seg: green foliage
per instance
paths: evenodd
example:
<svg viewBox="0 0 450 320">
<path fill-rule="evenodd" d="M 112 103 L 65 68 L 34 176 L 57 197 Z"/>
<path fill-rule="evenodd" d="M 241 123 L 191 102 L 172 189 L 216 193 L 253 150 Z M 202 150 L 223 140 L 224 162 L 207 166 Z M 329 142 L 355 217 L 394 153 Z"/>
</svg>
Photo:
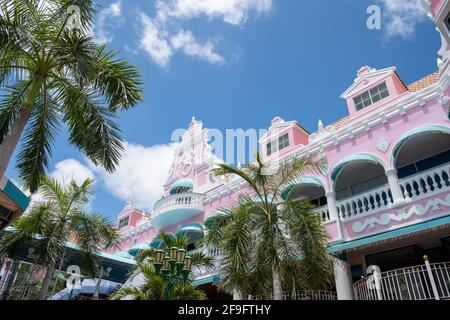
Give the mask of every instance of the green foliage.
<svg viewBox="0 0 450 320">
<path fill-rule="evenodd" d="M 20 114 L 26 110 L 31 111 L 31 117 L 22 140 L 22 146 L 19 153 L 17 166 L 21 177 L 32 192 L 36 191 L 48 165 L 48 161 L 51 156 L 53 142 L 61 123 L 67 124 L 69 132 L 69 143 L 86 154 L 93 163 L 103 166 L 108 172 L 112 172 L 118 164 L 123 147 L 120 129 L 114 121 L 116 111 L 130 109 L 142 100 L 142 82 L 137 68 L 131 65 L 125 60 L 117 58 L 117 52 L 108 50 L 105 45 L 96 43 L 90 33 L 94 11 L 94 2 L 90 0 L 48 0 L 46 7 L 41 0 L 3 0 L 0 5 L 0 89 L 2 93 L 0 100 L 0 145 Z M 76 5 L 80 8 L 82 29 L 67 29 L 67 10 L 70 5 Z"/>
<path fill-rule="evenodd" d="M 84 264 L 84 274 L 95 278 L 98 274 L 99 266 L 98 254 L 103 250 L 117 245 L 119 241 L 119 235 L 108 219 L 98 213 L 88 213 L 83 210 L 89 201 L 92 194 L 92 180 L 86 179 L 80 186 L 73 180 L 65 187 L 57 181 L 48 177 L 43 177 L 39 190 L 46 201 L 32 206 L 28 214 L 21 217 L 13 224 L 13 230 L 5 234 L 0 241 L 0 260 L 5 257 L 16 258 L 20 248 L 26 247 L 32 250 L 35 264 L 47 268 L 63 258 L 66 242 L 75 243 L 80 249 Z"/>
<path fill-rule="evenodd" d="M 331 261 L 326 249 L 328 235 L 319 216 L 314 211 L 307 199 L 294 199 L 284 196 L 283 191 L 292 186 L 295 180 L 303 176 L 317 173 L 323 170 L 323 164 L 309 158 L 295 158 L 289 164 L 283 163 L 273 175 L 265 175 L 269 166 L 261 161 L 260 155 L 256 155 L 256 162 L 243 169 L 235 168 L 227 164 L 220 164 L 212 172 L 217 175 L 236 175 L 246 181 L 250 187 L 250 193 L 241 195 L 238 201 L 229 207 L 222 210 L 218 214 L 208 218 L 205 224 L 211 226 L 209 232 L 203 241 L 205 245 L 218 247 L 223 257 L 223 272 L 219 289 L 231 294 L 236 289 L 245 294 L 268 296 L 273 289 L 273 277 L 275 273 L 280 275 L 284 290 L 301 289 L 323 289 L 328 287 L 332 278 Z"/>
</svg>

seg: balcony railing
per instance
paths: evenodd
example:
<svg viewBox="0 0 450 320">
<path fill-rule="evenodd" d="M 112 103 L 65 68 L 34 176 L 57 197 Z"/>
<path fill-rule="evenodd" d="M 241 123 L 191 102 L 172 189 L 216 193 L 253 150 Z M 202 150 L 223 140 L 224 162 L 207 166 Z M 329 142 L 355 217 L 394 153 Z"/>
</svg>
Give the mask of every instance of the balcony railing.
<svg viewBox="0 0 450 320">
<path fill-rule="evenodd" d="M 283 300 L 322 300 L 320 301 L 327 300 L 337 300 L 337 296 L 335 292 L 330 291 L 316 290 L 301 290 L 294 293 L 290 292 L 283 292 Z M 272 300 L 273 295 L 271 293 L 267 298 L 262 299 L 261 297 L 257 296 L 250 296 L 245 300 Z"/>
<path fill-rule="evenodd" d="M 392 197 L 391 192 L 388 185 L 383 185 L 383 186 L 361 194 L 356 195 L 352 197 L 341 200 L 337 202 L 337 207 L 339 216 L 343 219 L 364 214 L 368 214 L 372 212 L 380 209 L 387 208 L 393 201 Z"/>
<path fill-rule="evenodd" d="M 174 195 L 161 199 L 155 203 L 154 207 L 154 211 L 156 214 L 160 212 L 164 212 L 170 210 L 171 208 L 186 207 L 192 207 L 203 208 L 203 203 L 204 195 L 200 194 L 192 193 L 183 193 Z"/>
<path fill-rule="evenodd" d="M 409 177 L 399 180 L 399 184 L 407 202 L 428 195 L 439 193 L 450 188 L 450 164 L 446 164 L 432 169 Z M 379 210 L 388 208 L 392 205 L 393 201 L 392 195 L 388 183 L 375 189 L 338 201 L 337 202 L 337 209 L 340 218 L 345 220 L 354 217 L 371 213 Z M 325 222 L 327 215 L 323 206 L 317 209 Z"/>
<path fill-rule="evenodd" d="M 408 177 L 404 179 L 400 180 L 400 185 L 406 200 L 410 200 L 417 197 L 424 195 L 429 194 L 440 192 L 444 189 L 450 187 L 450 163 L 445 165 Z"/>
<path fill-rule="evenodd" d="M 358 281 L 354 284 L 354 288 L 356 299 L 361 300 L 425 300 L 450 299 L 450 263 L 435 263 L 427 265 L 428 264 L 398 269 L 381 273 L 377 275 L 379 280 L 375 279 L 375 275 L 368 276 Z"/>
</svg>

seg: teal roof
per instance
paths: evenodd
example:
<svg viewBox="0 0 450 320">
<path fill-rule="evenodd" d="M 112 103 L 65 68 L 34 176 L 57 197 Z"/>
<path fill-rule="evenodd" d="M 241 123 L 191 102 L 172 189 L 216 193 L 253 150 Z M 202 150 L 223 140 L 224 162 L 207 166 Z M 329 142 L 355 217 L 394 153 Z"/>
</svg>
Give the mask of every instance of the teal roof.
<svg viewBox="0 0 450 320">
<path fill-rule="evenodd" d="M 121 251 L 114 254 L 114 255 L 122 258 L 129 259 L 134 259 L 134 258 L 131 254 L 130 255 L 128 251 Z"/>
<path fill-rule="evenodd" d="M 28 196 L 24 193 L 13 183 L 5 177 L 4 176 L 1 180 L 0 185 L 0 189 L 12 200 L 24 211 L 25 211 L 29 204 L 30 200 Z"/>
<path fill-rule="evenodd" d="M 135 245 L 130 249 L 128 251 L 129 254 L 133 256 L 137 256 L 138 252 L 144 250 L 151 248 L 150 244 L 146 242 L 142 242 Z"/>
<path fill-rule="evenodd" d="M 375 155 L 362 153 L 363 154 L 355 154 L 347 157 L 341 160 L 335 167 L 332 173 L 331 177 L 335 182 L 340 173 L 345 167 L 345 166 L 351 162 L 366 162 L 379 164 L 383 166 L 383 161 Z"/>
<path fill-rule="evenodd" d="M 188 239 L 190 243 L 192 243 L 196 242 L 202 238 L 203 238 L 205 229 L 203 225 L 199 223 L 192 223 L 179 228 L 179 230 L 175 233 L 178 235 L 185 235 Z"/>
<path fill-rule="evenodd" d="M 411 233 L 425 230 L 429 228 L 433 228 L 441 225 L 450 224 L 450 216 L 445 217 L 425 222 L 420 223 L 410 226 L 386 232 L 371 236 L 356 240 L 351 241 L 344 243 L 331 246 L 327 250 L 332 253 L 341 251 L 361 246 L 395 237 L 402 236 Z"/>
</svg>

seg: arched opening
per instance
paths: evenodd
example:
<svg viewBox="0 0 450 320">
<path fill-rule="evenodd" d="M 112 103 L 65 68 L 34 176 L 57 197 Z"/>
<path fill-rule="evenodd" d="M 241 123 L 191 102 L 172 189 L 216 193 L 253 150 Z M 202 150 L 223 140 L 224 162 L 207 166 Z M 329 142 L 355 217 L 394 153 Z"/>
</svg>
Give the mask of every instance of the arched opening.
<svg viewBox="0 0 450 320">
<path fill-rule="evenodd" d="M 291 199 L 304 198 L 308 199 L 317 209 L 316 210 L 320 215 L 323 221 L 325 222 L 330 220 L 330 215 L 327 206 L 326 192 L 320 180 L 316 178 L 310 177 L 303 177 L 284 190 L 283 196 Z"/>
<path fill-rule="evenodd" d="M 181 235 L 187 237 L 188 241 L 187 251 L 191 251 L 197 249 L 197 244 L 204 236 L 204 227 L 202 224 L 198 223 L 192 223 L 182 227 L 177 231 L 176 235 L 179 236 Z"/>
<path fill-rule="evenodd" d="M 354 155 L 340 162 L 333 171 L 332 176 L 334 183 L 334 188 L 336 195 L 336 200 L 338 203 L 338 211 L 341 217 L 343 218 L 369 212 L 376 209 L 384 207 L 393 202 L 391 193 L 388 186 L 388 182 L 383 164 L 377 157 L 370 155 Z"/>
<path fill-rule="evenodd" d="M 448 132 L 438 127 L 431 126 L 418 129 L 404 136 L 395 147 L 393 153 L 393 162 L 396 169 L 402 190 L 406 199 L 410 199 L 420 195 L 440 190 L 450 186 L 450 128 L 447 128 Z"/>
</svg>

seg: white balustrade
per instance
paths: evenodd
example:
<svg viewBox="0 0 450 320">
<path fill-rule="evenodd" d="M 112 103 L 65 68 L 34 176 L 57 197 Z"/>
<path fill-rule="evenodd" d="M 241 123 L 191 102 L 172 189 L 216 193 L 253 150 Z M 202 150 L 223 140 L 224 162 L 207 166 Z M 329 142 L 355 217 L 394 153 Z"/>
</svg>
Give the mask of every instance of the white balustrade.
<svg viewBox="0 0 450 320">
<path fill-rule="evenodd" d="M 313 209 L 321 218 L 323 222 L 327 222 L 331 220 L 329 210 L 327 205 Z"/>
<path fill-rule="evenodd" d="M 381 295 L 377 294 L 374 276 L 372 275 L 364 278 L 358 281 L 354 284 L 354 290 L 356 295 L 356 299 L 361 300 L 379 300 L 380 298 L 384 300 L 425 300 L 450 299 L 450 263 L 436 263 L 430 264 L 430 268 L 428 271 L 426 265 L 422 265 L 398 269 L 381 273 L 379 274 Z"/>
<path fill-rule="evenodd" d="M 380 187 L 364 193 L 360 194 L 338 201 L 337 202 L 337 207 L 340 218 L 344 219 L 352 217 L 370 213 L 384 208 L 388 208 L 393 202 L 392 196 L 388 185 L 387 184 Z"/>
<path fill-rule="evenodd" d="M 423 195 L 428 195 L 430 194 L 442 192 L 442 190 L 447 189 L 450 185 L 450 164 L 446 164 L 446 165 L 439 167 L 399 180 L 400 185 L 404 196 L 407 201 Z"/>
<path fill-rule="evenodd" d="M 154 213 L 156 214 L 161 211 L 164 211 L 172 207 L 202 207 L 203 203 L 204 195 L 200 194 L 192 193 L 183 193 L 181 194 L 171 195 L 156 202 L 154 206 Z"/>
<path fill-rule="evenodd" d="M 337 300 L 336 293 L 331 291 L 317 290 L 299 290 L 295 292 L 283 292 L 283 300 Z M 266 297 L 262 298 L 258 296 L 248 296 L 246 300 L 272 300 L 273 295 L 270 294 Z"/>
</svg>

